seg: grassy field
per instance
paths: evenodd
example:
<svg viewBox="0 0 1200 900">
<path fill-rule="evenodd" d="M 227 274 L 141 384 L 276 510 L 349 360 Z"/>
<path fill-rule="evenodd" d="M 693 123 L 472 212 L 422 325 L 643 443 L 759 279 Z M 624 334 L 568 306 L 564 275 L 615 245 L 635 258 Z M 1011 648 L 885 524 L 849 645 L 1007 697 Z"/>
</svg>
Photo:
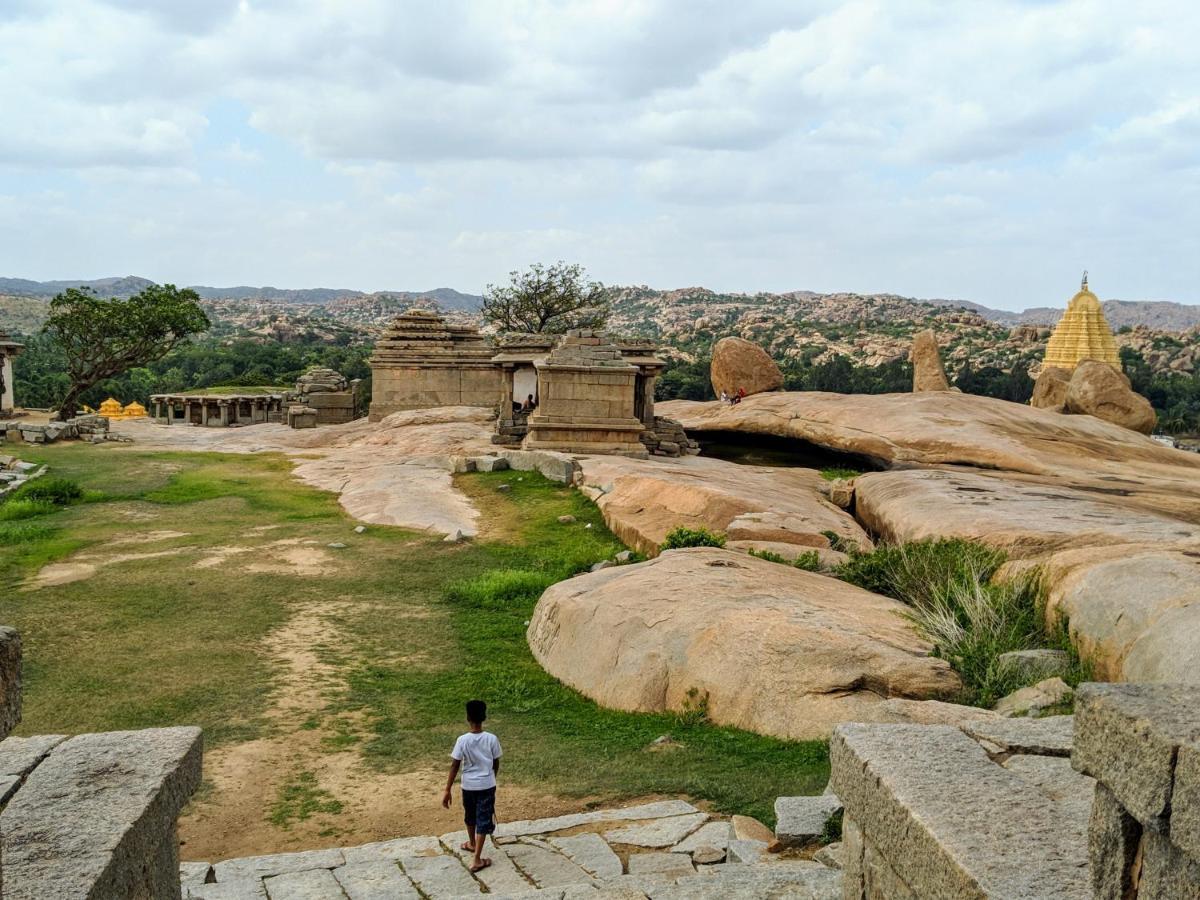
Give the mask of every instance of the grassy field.
<svg viewBox="0 0 1200 900">
<path fill-rule="evenodd" d="M 380 774 L 444 764 L 446 749 L 461 730 L 462 701 L 476 695 L 490 701 L 493 729 L 502 735 L 507 749 L 506 780 L 563 796 L 608 801 L 650 794 L 685 795 L 724 811 L 752 814 L 770 823 L 776 795 L 820 792 L 828 775 L 827 749 L 821 742 L 791 743 L 710 725 L 700 713 L 682 716 L 630 714 L 602 709 L 543 673 L 524 643 L 525 625 L 542 588 L 622 549 L 590 502 L 574 491 L 527 472 L 455 476 L 458 484 L 485 514 L 480 538 L 459 545 L 396 528 L 370 526 L 360 535 L 333 496 L 298 484 L 282 457 L 152 452 L 121 448 L 62 445 L 21 451 L 21 457 L 50 464 L 55 474 L 77 480 L 87 492 L 83 503 L 18 522 L 0 523 L 0 622 L 20 628 L 25 642 L 26 704 L 20 733 L 75 732 L 189 723 L 203 726 L 209 749 L 235 745 L 285 728 L 269 712 L 285 689 L 285 664 L 270 651 L 271 639 L 305 610 L 322 609 L 322 630 L 303 643 L 333 672 L 318 703 L 295 728 L 318 731 L 326 752 L 356 751 Z M 262 818 L 286 822 L 295 807 L 339 810 L 302 771 Z M 5 528 L 27 528 L 21 540 L 4 541 Z M 63 583 L 33 587 L 37 574 Z M 653 744 L 662 734 L 674 739 L 664 749 Z M 564 513 L 577 519 L 567 526 L 556 521 Z"/>
</svg>

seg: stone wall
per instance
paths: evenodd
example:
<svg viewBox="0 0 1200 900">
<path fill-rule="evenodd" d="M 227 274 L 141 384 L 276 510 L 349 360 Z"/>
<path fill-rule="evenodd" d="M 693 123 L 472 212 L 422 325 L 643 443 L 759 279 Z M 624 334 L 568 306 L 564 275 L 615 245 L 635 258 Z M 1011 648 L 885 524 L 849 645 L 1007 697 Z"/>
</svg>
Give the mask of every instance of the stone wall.
<svg viewBox="0 0 1200 900">
<path fill-rule="evenodd" d="M 1098 780 L 1089 828 L 1090 864 L 1093 895 L 1098 900 L 1125 900 L 1129 898 L 1171 898 L 1189 900 L 1200 898 L 1200 687 L 1188 685 L 1138 684 L 1087 684 L 1077 694 L 1076 737 L 1072 757 L 1074 767 Z"/>
<path fill-rule="evenodd" d="M 450 363 L 444 366 L 415 364 L 391 366 L 372 366 L 372 399 L 370 409 L 370 420 L 375 422 L 396 411 L 447 406 L 469 406 L 485 408 L 496 408 L 503 381 L 500 370 L 489 362 L 481 365 Z"/>
</svg>

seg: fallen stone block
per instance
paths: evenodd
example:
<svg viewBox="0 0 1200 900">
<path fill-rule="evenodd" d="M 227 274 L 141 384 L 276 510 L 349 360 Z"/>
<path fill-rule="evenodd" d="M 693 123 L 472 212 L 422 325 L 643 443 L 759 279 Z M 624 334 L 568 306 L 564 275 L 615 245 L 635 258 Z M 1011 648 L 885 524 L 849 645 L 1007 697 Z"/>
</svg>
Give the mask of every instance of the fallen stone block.
<svg viewBox="0 0 1200 900">
<path fill-rule="evenodd" d="M 1060 678 L 1053 677 L 1028 687 L 1021 688 L 1002 698 L 995 704 L 995 711 L 1003 716 L 1032 716 L 1053 708 L 1070 702 L 1074 694 L 1074 690 Z"/>
<path fill-rule="evenodd" d="M 775 805 L 776 821 L 775 836 L 782 847 L 794 847 L 805 846 L 818 840 L 823 834 L 828 823 L 842 808 L 841 801 L 834 795 L 782 797 L 776 799 Z"/>
</svg>

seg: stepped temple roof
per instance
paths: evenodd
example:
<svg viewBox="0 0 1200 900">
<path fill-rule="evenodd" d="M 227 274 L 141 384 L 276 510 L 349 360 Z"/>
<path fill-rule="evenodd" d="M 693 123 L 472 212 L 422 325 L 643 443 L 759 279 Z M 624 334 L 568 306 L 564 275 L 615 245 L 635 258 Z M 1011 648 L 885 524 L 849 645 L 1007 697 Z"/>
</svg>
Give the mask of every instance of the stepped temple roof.
<svg viewBox="0 0 1200 900">
<path fill-rule="evenodd" d="M 462 362 L 488 362 L 495 351 L 491 343 L 472 326 L 448 324 L 439 314 L 419 309 L 412 309 L 395 318 L 378 342 L 370 361 L 371 366 L 436 364 L 442 365 L 451 360 Z"/>
<path fill-rule="evenodd" d="M 1109 363 L 1120 368 L 1119 355 L 1111 329 L 1104 315 L 1099 299 L 1089 290 L 1085 271 L 1080 290 L 1070 301 L 1067 310 L 1056 326 L 1047 346 L 1043 366 L 1060 368 L 1071 371 L 1083 360 L 1092 359 Z"/>
</svg>

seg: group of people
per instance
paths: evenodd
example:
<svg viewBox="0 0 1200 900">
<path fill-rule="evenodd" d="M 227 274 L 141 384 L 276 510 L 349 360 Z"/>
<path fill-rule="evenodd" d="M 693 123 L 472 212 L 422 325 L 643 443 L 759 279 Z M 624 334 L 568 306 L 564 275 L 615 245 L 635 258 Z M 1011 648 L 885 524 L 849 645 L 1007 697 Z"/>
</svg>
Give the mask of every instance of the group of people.
<svg viewBox="0 0 1200 900">
<path fill-rule="evenodd" d="M 731 395 L 722 389 L 720 396 L 721 401 L 729 405 L 735 405 L 741 402 L 746 396 L 746 392 L 744 388 L 739 387 L 735 394 Z"/>
</svg>

